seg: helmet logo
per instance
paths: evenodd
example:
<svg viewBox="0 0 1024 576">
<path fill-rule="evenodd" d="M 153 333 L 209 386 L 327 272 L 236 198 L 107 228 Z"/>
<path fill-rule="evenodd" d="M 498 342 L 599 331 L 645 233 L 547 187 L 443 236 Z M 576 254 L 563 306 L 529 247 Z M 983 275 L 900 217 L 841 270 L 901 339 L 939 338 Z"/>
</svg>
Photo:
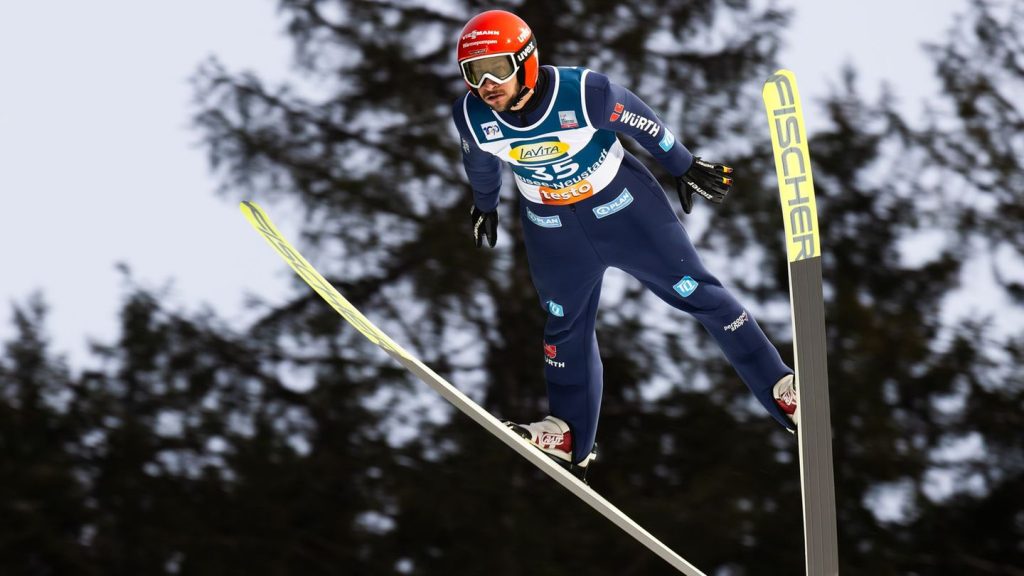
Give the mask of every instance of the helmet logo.
<svg viewBox="0 0 1024 576">
<path fill-rule="evenodd" d="M 461 45 L 463 49 L 468 49 L 475 46 L 497 44 L 498 42 L 497 40 L 482 40 L 470 42 L 465 42 Z M 485 48 L 482 52 L 486 52 Z"/>
<path fill-rule="evenodd" d="M 531 40 L 528 44 L 521 49 L 516 55 L 516 62 L 520 64 L 530 56 L 534 51 L 536 47 L 536 41 Z"/>
<path fill-rule="evenodd" d="M 462 36 L 462 40 L 475 40 L 479 36 L 499 36 L 500 32 L 496 30 L 474 30 Z"/>
<path fill-rule="evenodd" d="M 530 33 L 529 28 L 525 27 L 521 27 L 519 30 L 519 34 L 517 38 L 517 42 L 521 43 L 525 41 L 529 37 Z"/>
</svg>

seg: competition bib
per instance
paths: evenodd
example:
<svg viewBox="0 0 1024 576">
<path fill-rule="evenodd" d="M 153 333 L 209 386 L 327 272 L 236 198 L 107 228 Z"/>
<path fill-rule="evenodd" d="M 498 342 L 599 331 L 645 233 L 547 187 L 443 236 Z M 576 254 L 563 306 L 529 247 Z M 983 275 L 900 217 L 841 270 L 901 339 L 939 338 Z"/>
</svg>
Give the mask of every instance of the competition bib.
<svg viewBox="0 0 1024 576">
<path fill-rule="evenodd" d="M 594 128 L 589 121 L 584 102 L 585 77 L 590 71 L 580 68 L 555 68 L 553 95 L 547 109 L 539 120 L 530 126 L 516 127 L 509 124 L 478 98 L 466 97 L 463 104 L 467 124 L 481 149 L 509 163 L 513 170 L 518 188 L 525 198 L 533 203 L 563 205 L 575 203 L 598 193 L 612 181 L 618 171 L 624 152 L 614 132 Z"/>
</svg>

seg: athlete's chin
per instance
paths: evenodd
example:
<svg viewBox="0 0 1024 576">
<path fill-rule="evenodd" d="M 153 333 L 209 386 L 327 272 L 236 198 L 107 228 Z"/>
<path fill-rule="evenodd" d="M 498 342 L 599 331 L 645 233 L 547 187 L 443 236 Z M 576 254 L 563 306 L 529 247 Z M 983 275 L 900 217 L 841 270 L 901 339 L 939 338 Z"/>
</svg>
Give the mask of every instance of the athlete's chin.
<svg viewBox="0 0 1024 576">
<path fill-rule="evenodd" d="M 503 112 L 507 110 L 511 101 L 503 96 L 499 95 L 492 98 L 488 97 L 484 99 L 485 103 L 494 110 L 498 112 Z"/>
</svg>

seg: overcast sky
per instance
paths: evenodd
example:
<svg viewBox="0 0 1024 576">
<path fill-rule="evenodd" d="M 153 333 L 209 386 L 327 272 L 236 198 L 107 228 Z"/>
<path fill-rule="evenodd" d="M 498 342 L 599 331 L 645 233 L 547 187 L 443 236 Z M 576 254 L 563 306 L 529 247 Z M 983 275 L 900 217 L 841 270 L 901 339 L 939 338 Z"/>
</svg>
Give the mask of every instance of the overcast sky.
<svg viewBox="0 0 1024 576">
<path fill-rule="evenodd" d="M 86 338 L 109 340 L 116 336 L 115 314 L 124 290 L 115 263 L 126 262 L 143 286 L 157 287 L 172 283 L 170 304 L 194 309 L 205 303 L 233 322 L 243 322 L 242 295 L 250 291 L 275 302 L 286 293 L 291 273 L 246 224 L 234 203 L 213 196 L 215 185 L 190 122 L 192 92 L 188 80 L 202 60 L 214 54 L 231 70 L 252 69 L 271 82 L 287 78 L 291 47 L 270 0 L 238 0 L 154 2 L 103 0 L 96 2 L 4 2 L 0 9 L 0 196 L 3 217 L 0 221 L 0 337 L 9 337 L 10 304 L 40 289 L 52 307 L 48 327 L 57 351 L 67 354 L 75 367 L 87 365 Z M 787 0 L 798 12 L 781 63 L 796 72 L 805 102 L 821 97 L 838 81 L 841 64 L 856 63 L 870 95 L 881 80 L 890 81 L 910 114 L 937 88 L 919 43 L 941 38 L 961 0 L 848 1 Z M 808 111 L 807 126 L 812 131 L 824 121 Z M 281 227 L 286 234 L 293 229 L 284 218 Z"/>
</svg>

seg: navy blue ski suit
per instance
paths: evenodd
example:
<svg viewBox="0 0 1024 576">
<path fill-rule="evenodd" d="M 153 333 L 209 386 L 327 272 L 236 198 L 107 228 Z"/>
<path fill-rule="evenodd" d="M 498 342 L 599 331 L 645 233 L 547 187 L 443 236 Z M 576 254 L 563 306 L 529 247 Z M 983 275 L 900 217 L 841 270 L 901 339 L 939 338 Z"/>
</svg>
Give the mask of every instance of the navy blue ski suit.
<svg viewBox="0 0 1024 576">
<path fill-rule="evenodd" d="M 497 208 L 501 182 L 501 159 L 512 167 L 521 196 L 520 209 L 531 275 L 548 318 L 544 331 L 543 349 L 550 413 L 568 422 L 574 438 L 574 460 L 578 462 L 590 453 L 596 436 L 603 386 L 602 367 L 595 329 L 602 280 L 607 267 L 615 267 L 631 274 L 665 302 L 694 316 L 715 339 L 735 369 L 767 411 L 786 428 L 794 428 L 772 399 L 772 385 L 791 372 L 753 318 L 704 266 L 658 182 L 638 160 L 622 148 L 615 132 L 630 135 L 675 177 L 685 173 L 693 157 L 643 101 L 605 76 L 587 69 L 544 66 L 541 73 L 546 77 L 524 114 L 495 112 L 470 92 L 459 99 L 453 107 L 454 121 L 462 140 L 464 165 L 479 209 L 486 212 Z"/>
</svg>

